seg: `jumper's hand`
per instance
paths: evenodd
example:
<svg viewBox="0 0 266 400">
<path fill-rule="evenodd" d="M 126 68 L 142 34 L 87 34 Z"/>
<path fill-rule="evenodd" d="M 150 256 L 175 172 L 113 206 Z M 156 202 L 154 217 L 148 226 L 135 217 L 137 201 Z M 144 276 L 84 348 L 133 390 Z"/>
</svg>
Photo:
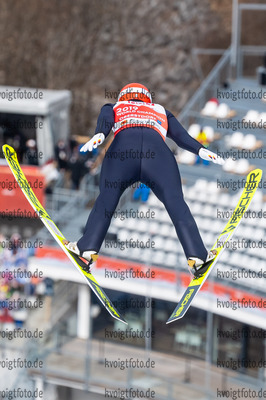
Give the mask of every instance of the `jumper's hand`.
<svg viewBox="0 0 266 400">
<path fill-rule="evenodd" d="M 217 154 L 212 152 L 207 149 L 203 148 L 202 147 L 199 151 L 199 155 L 202 159 L 210 161 L 217 164 L 222 165 L 225 163 L 225 160 L 217 155 Z"/>
<path fill-rule="evenodd" d="M 105 139 L 105 135 L 102 133 L 98 133 L 94 135 L 88 142 L 84 144 L 80 150 L 80 152 L 92 151 L 92 150 L 97 148 L 99 145 L 103 143 Z"/>
</svg>

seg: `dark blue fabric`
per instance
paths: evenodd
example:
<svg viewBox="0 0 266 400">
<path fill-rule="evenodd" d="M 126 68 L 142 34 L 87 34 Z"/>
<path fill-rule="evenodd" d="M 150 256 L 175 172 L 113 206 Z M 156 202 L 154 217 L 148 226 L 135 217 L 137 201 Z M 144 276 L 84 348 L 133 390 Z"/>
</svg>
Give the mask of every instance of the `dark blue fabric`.
<svg viewBox="0 0 266 400">
<path fill-rule="evenodd" d="M 180 175 L 176 161 L 174 156 L 160 135 L 149 128 L 134 127 L 122 130 L 116 136 L 108 150 L 103 161 L 100 182 L 100 193 L 89 216 L 83 237 L 78 242 L 78 246 L 81 251 L 90 250 L 99 251 L 110 224 L 112 215 L 116 208 L 120 197 L 125 189 L 132 184 L 139 181 L 149 186 L 164 205 L 175 227 L 179 239 L 187 257 L 195 256 L 205 260 L 207 256 L 207 251 L 200 236 L 198 229 L 189 209 L 183 198 Z M 179 141 L 180 145 L 188 147 L 196 153 L 198 148 L 203 147 L 193 139 L 180 139 L 180 136 L 188 135 L 178 122 L 178 132 L 174 134 L 172 130 L 176 124 L 169 115 L 171 134 L 172 139 Z M 102 115 L 111 115 L 111 107 L 105 105 L 101 111 Z M 98 120 L 97 126 L 103 128 L 106 124 Z M 100 129 L 103 133 L 108 132 Z"/>
</svg>

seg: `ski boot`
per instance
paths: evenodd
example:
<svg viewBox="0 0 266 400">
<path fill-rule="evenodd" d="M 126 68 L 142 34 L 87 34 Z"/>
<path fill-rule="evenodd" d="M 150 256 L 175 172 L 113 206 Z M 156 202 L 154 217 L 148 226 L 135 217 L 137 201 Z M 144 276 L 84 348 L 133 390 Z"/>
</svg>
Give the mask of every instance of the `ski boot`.
<svg viewBox="0 0 266 400">
<path fill-rule="evenodd" d="M 202 260 L 196 257 L 191 257 L 188 259 L 188 263 L 190 274 L 191 272 L 193 276 L 197 278 L 201 277 L 207 270 L 209 267 L 211 261 L 216 257 L 217 253 L 217 251 L 215 250 L 211 250 L 208 254 L 205 262 Z"/>
<path fill-rule="evenodd" d="M 63 243 L 68 250 L 78 256 L 81 261 L 83 262 L 81 266 L 84 271 L 88 273 L 89 273 L 93 263 L 97 260 L 98 256 L 98 252 L 91 250 L 81 253 L 77 245 L 77 242 L 70 242 L 64 239 Z"/>
</svg>

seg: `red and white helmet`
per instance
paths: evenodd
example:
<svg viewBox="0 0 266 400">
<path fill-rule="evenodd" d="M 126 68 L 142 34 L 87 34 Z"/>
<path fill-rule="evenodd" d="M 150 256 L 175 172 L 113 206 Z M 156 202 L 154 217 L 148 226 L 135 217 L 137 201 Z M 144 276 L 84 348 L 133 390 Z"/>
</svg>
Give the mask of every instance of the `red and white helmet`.
<svg viewBox="0 0 266 400">
<path fill-rule="evenodd" d="M 151 94 L 148 89 L 144 85 L 137 83 L 130 83 L 122 88 L 120 92 L 118 97 L 118 101 L 119 101 L 140 100 L 147 103 L 152 103 L 152 98 Z"/>
</svg>

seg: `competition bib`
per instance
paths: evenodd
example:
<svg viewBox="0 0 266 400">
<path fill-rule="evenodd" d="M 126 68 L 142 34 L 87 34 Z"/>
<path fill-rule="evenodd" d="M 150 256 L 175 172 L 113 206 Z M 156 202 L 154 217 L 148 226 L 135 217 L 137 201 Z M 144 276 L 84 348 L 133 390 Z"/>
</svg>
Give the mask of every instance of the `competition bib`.
<svg viewBox="0 0 266 400">
<path fill-rule="evenodd" d="M 168 123 L 166 113 L 164 107 L 158 104 L 150 103 L 139 102 L 129 101 L 124 101 L 116 103 L 113 109 L 115 114 L 115 123 L 113 127 L 114 135 L 115 135 L 120 131 L 126 128 L 137 127 L 146 127 L 151 128 L 158 132 L 162 137 L 165 141 L 166 133 L 167 135 Z"/>
</svg>

